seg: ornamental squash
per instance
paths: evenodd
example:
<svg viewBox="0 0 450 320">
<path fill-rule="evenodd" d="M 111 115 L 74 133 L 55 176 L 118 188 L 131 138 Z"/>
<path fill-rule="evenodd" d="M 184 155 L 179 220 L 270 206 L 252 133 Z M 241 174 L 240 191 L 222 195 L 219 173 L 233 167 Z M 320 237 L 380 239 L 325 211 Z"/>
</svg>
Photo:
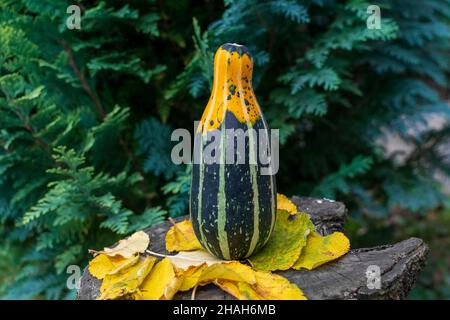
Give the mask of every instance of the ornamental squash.
<svg viewBox="0 0 450 320">
<path fill-rule="evenodd" d="M 224 44 L 217 51 L 214 58 L 214 78 L 212 92 L 196 132 L 194 146 L 194 161 L 192 173 L 190 207 L 190 215 L 195 233 L 199 241 L 206 250 L 217 257 L 228 260 L 235 260 L 248 257 L 260 249 L 266 244 L 273 229 L 276 217 L 276 186 L 275 175 L 264 170 L 267 162 L 262 163 L 258 147 L 264 149 L 270 157 L 269 130 L 253 91 L 252 82 L 253 60 L 245 46 L 234 44 Z M 205 161 L 208 154 L 215 161 Z M 211 148 L 213 143 L 218 148 Z M 239 141 L 239 136 L 245 137 Z"/>
</svg>

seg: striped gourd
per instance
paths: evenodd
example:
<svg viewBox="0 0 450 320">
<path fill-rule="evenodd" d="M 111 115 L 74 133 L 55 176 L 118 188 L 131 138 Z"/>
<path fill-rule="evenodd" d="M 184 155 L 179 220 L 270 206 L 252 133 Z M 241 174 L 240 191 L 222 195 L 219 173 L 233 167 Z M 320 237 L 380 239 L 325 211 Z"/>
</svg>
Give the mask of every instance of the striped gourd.
<svg viewBox="0 0 450 320">
<path fill-rule="evenodd" d="M 257 151 L 259 139 L 264 135 L 267 141 L 269 131 L 253 91 L 252 82 L 253 59 L 245 47 L 237 44 L 224 44 L 217 50 L 214 60 L 214 80 L 211 96 L 204 112 L 197 130 L 194 148 L 194 156 L 201 161 L 194 161 L 191 188 L 190 213 L 195 233 L 203 247 L 212 254 L 223 259 L 241 259 L 249 256 L 265 245 L 272 231 L 276 217 L 276 184 L 274 175 L 262 174 L 263 165 Z M 225 129 L 234 129 L 233 134 L 246 132 L 242 153 L 237 153 L 238 139 L 230 139 L 230 130 Z M 207 151 L 211 142 L 217 142 L 218 153 Z M 216 157 L 216 162 L 204 161 L 207 153 Z M 235 163 L 229 161 L 228 155 L 229 151 L 234 152 L 233 159 Z M 268 148 L 270 155 L 270 144 Z"/>
</svg>

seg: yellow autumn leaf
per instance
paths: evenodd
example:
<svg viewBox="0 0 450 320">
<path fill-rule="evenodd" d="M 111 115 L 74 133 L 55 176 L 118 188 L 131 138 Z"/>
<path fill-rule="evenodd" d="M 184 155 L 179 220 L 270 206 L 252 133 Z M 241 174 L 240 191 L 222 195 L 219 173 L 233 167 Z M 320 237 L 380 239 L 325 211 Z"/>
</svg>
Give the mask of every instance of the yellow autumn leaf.
<svg viewBox="0 0 450 320">
<path fill-rule="evenodd" d="M 141 253 L 146 250 L 150 242 L 150 238 L 146 233 L 142 231 L 138 231 L 127 238 L 119 241 L 119 243 L 115 246 L 110 248 L 106 247 L 103 251 L 88 250 L 95 255 L 101 254 L 105 254 L 109 256 L 115 256 L 119 255 L 125 258 L 129 258 L 133 256 L 137 253 Z"/>
<path fill-rule="evenodd" d="M 293 284 L 287 279 L 279 275 L 268 272 L 256 272 L 256 284 L 252 286 L 254 290 L 262 299 L 273 300 L 306 300 L 306 298 L 301 290 L 294 284 Z"/>
<path fill-rule="evenodd" d="M 252 268 L 237 261 L 232 261 L 228 262 L 217 263 L 212 265 L 204 269 L 201 275 L 198 280 L 198 285 L 205 285 L 210 283 L 218 279 L 230 280 L 235 281 L 240 281 L 252 284 L 256 282 L 255 276 Z"/>
<path fill-rule="evenodd" d="M 341 257 L 349 251 L 350 245 L 349 239 L 341 232 L 334 232 L 333 234 L 323 237 L 315 231 L 308 238 L 306 246 L 301 253 L 299 258 L 293 266 L 292 268 L 298 270 L 303 268 L 311 270 L 321 265 Z"/>
<path fill-rule="evenodd" d="M 307 236 L 316 229 L 306 213 L 302 213 L 294 216 L 292 216 L 286 211 L 278 209 L 276 222 L 271 236 L 267 244 L 259 251 L 248 259 L 255 269 L 264 271 L 287 270 L 298 260 L 301 250 L 306 244 Z"/>
<path fill-rule="evenodd" d="M 237 261 L 224 261 L 208 265 L 206 262 L 200 265 L 191 266 L 184 270 L 182 269 L 177 269 L 177 274 L 184 279 L 179 290 L 182 291 L 186 291 L 196 286 L 203 286 L 213 282 L 218 279 L 226 280 L 241 281 L 252 283 L 256 282 L 253 274 L 253 270 L 249 267 Z"/>
<path fill-rule="evenodd" d="M 206 263 L 196 266 L 191 266 L 185 270 L 181 269 L 179 269 L 176 271 L 180 278 L 182 278 L 182 282 L 179 291 L 187 291 L 193 288 L 198 285 L 199 280 L 204 270 L 208 267 Z"/>
<path fill-rule="evenodd" d="M 205 285 L 212 282 L 217 278 L 239 281 L 247 281 L 251 283 L 255 282 L 251 268 L 237 261 L 228 261 L 219 259 L 205 251 L 201 250 L 197 250 L 195 251 L 181 252 L 175 255 L 163 255 L 155 253 L 151 251 L 146 252 L 160 256 L 164 256 L 166 261 L 167 260 L 171 262 L 177 277 L 183 279 L 179 288 L 180 291 L 186 291 L 198 285 Z"/>
<path fill-rule="evenodd" d="M 218 280 L 214 283 L 228 293 L 240 300 L 305 300 L 307 299 L 301 290 L 296 285 L 289 282 L 289 280 L 279 275 L 268 272 L 255 271 L 254 273 L 256 281 L 253 285 L 246 282 L 240 282 L 225 280 Z"/>
<path fill-rule="evenodd" d="M 107 275 L 115 274 L 135 264 L 139 260 L 139 256 L 137 255 L 129 258 L 125 258 L 121 256 L 113 256 L 111 257 L 104 254 L 98 254 L 94 259 L 89 262 L 89 271 L 92 275 L 98 279 L 103 279 Z"/>
<path fill-rule="evenodd" d="M 251 283 L 255 283 L 256 280 L 252 268 L 237 261 L 224 261 L 209 265 L 205 262 L 200 265 L 191 266 L 186 269 L 177 269 L 176 272 L 178 276 L 184 279 L 179 289 L 181 291 L 186 291 L 191 289 L 196 286 L 203 286 L 213 282 L 219 279 L 224 280 L 241 281 Z"/>
<path fill-rule="evenodd" d="M 252 299 L 248 297 L 241 292 L 239 288 L 239 283 L 234 281 L 226 280 L 222 280 L 218 279 L 213 283 L 224 291 L 235 297 L 236 299 L 241 300 L 252 300 Z"/>
<path fill-rule="evenodd" d="M 115 274 L 105 276 L 101 286 L 99 300 L 115 299 L 121 297 L 134 293 L 152 269 L 157 259 L 153 257 L 149 256 L 144 259 L 141 259 L 138 263 Z"/>
<path fill-rule="evenodd" d="M 254 278 L 251 273 L 251 268 L 236 261 L 228 261 L 219 259 L 205 251 L 201 250 L 191 251 L 182 251 L 175 255 L 163 255 L 147 250 L 148 253 L 159 256 L 163 256 L 167 260 L 171 262 L 175 271 L 176 277 L 181 279 L 181 283 L 178 290 L 183 291 L 189 290 L 198 285 L 205 285 L 214 281 L 215 279 L 220 278 L 233 280 L 254 282 Z M 149 284 L 145 286 L 151 288 L 154 284 Z M 172 274 L 169 267 L 169 274 Z"/>
<path fill-rule="evenodd" d="M 158 263 L 156 265 L 148 276 L 143 282 L 135 296 L 136 299 L 149 300 L 168 300 L 173 298 L 173 297 L 179 289 L 182 283 L 182 278 L 178 277 L 170 259 L 164 258 Z"/>
<path fill-rule="evenodd" d="M 199 266 L 205 263 L 209 266 L 218 263 L 225 262 L 225 260 L 222 260 L 214 256 L 203 250 L 197 250 L 193 251 L 182 251 L 175 255 L 169 255 L 165 256 L 170 260 L 177 269 L 187 269 L 192 266 Z M 146 251 L 151 254 L 151 251 Z"/>
<path fill-rule="evenodd" d="M 282 194 L 278 193 L 277 194 L 277 210 L 283 210 L 288 212 L 289 214 L 294 215 L 298 213 L 297 208 L 297 207 L 289 198 Z"/>
<path fill-rule="evenodd" d="M 171 252 L 178 251 L 188 251 L 202 249 L 202 247 L 195 235 L 192 224 L 190 220 L 185 220 L 180 222 L 173 225 L 168 231 L 165 238 L 167 251 Z"/>
</svg>

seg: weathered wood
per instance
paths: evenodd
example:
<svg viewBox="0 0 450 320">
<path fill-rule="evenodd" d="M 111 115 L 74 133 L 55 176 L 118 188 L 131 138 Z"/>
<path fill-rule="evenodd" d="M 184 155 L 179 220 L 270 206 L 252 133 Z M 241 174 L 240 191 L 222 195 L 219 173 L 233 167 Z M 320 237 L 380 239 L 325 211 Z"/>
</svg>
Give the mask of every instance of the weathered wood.
<svg viewBox="0 0 450 320">
<path fill-rule="evenodd" d="M 417 276 L 424 264 L 428 252 L 428 248 L 421 239 L 411 238 L 396 244 L 363 249 L 354 249 L 337 261 L 325 265 L 311 271 L 305 270 L 296 271 L 290 270 L 276 273 L 282 275 L 300 287 L 309 299 L 401 299 L 405 298 L 415 283 Z M 343 203 L 325 199 L 316 199 L 293 197 L 293 202 L 298 206 L 299 210 L 307 212 L 319 232 L 325 235 L 342 229 L 347 215 L 347 211 Z M 95 299 L 98 295 L 101 282 L 92 276 L 86 267 L 78 294 L 78 299 Z M 162 253 L 167 253 L 165 249 L 165 235 L 171 224 L 166 222 L 145 230 L 151 237 L 150 250 Z M 196 299 L 234 299 L 232 297 L 213 285 L 209 285 L 196 289 Z M 368 280 L 366 274 L 369 266 L 379 267 L 381 285 L 381 289 L 371 289 L 367 286 Z M 191 299 L 191 292 L 177 294 L 174 299 Z M 188 217 L 181 217 L 176 220 L 186 219 Z"/>
<path fill-rule="evenodd" d="M 343 203 L 327 199 L 317 199 L 293 196 L 291 200 L 297 207 L 299 212 L 307 212 L 315 226 L 317 231 L 323 235 L 329 234 L 335 231 L 342 231 L 347 217 L 347 209 Z"/>
</svg>

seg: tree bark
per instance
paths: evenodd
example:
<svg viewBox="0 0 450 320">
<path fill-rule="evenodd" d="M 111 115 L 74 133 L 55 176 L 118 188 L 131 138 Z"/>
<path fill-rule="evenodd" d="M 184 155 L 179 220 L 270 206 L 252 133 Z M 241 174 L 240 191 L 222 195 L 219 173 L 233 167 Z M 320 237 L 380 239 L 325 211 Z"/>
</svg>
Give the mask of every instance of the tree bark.
<svg viewBox="0 0 450 320">
<path fill-rule="evenodd" d="M 404 299 L 412 288 L 420 271 L 423 267 L 428 253 L 428 248 L 421 239 L 411 238 L 395 244 L 361 249 L 353 249 L 343 257 L 336 261 L 324 265 L 314 270 L 291 270 L 276 272 L 298 285 L 309 299 Z M 343 203 L 331 200 L 293 197 L 292 201 L 297 205 L 299 211 L 304 211 L 309 214 L 319 233 L 326 235 L 336 231 L 342 231 L 347 215 L 347 209 Z M 80 288 L 78 292 L 78 299 L 85 300 L 90 300 L 98 298 L 101 281 L 92 276 L 87 267 L 82 275 Z M 172 223 L 166 222 L 143 230 L 150 235 L 150 250 L 157 252 L 167 254 L 165 247 L 165 235 Z M 206 286 L 197 288 L 195 298 L 200 300 L 235 299 L 212 284 Z M 191 299 L 191 292 L 186 292 L 175 295 L 174 299 Z M 185 216 L 175 219 L 178 221 L 189 218 Z"/>
</svg>

